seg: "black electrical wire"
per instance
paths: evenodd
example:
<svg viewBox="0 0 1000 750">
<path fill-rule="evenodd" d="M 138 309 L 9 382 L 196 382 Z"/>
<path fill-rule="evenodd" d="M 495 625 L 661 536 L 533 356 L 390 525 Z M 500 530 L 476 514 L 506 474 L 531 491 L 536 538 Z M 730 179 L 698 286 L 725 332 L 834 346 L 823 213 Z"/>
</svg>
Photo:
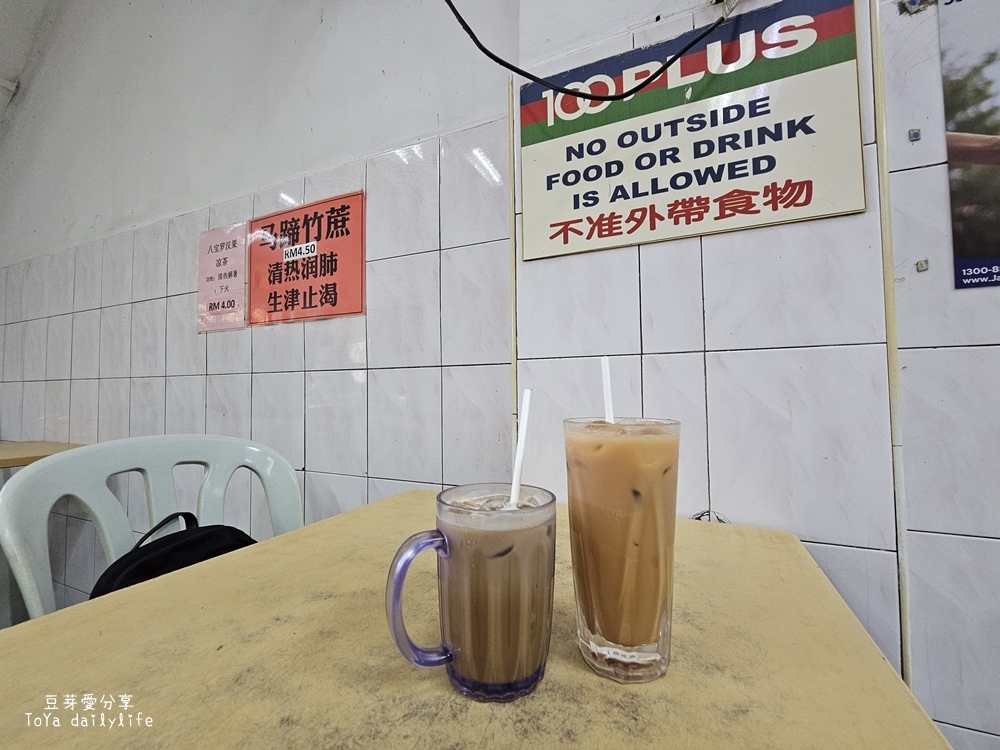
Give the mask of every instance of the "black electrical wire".
<svg viewBox="0 0 1000 750">
<path fill-rule="evenodd" d="M 693 39 L 669 59 L 652 75 L 628 91 L 618 94 L 593 94 L 564 87 L 530 73 L 508 62 L 485 47 L 456 8 L 451 0 L 444 0 L 463 29 L 482 53 L 496 63 L 509 70 L 534 82 L 558 92 L 591 101 L 619 101 L 631 96 L 649 85 L 695 45 L 706 37 L 725 21 L 726 16 L 721 16 L 711 25 Z"/>
</svg>

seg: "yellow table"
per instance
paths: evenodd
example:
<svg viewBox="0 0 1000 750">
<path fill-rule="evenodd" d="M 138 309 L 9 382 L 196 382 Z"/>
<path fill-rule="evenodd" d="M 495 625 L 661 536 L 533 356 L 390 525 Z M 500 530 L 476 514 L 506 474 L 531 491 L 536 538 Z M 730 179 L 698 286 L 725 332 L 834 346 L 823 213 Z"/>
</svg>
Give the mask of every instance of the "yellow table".
<svg viewBox="0 0 1000 750">
<path fill-rule="evenodd" d="M 80 446 L 69 443 L 42 441 L 13 441 L 11 442 L 0 442 L 0 468 L 22 467 L 53 454 Z"/>
<path fill-rule="evenodd" d="M 594 675 L 577 652 L 565 506 L 560 506 L 554 624 L 547 673 L 534 694 L 510 704 L 479 704 L 454 692 L 443 669 L 420 669 L 405 663 L 390 639 L 384 615 L 384 585 L 390 558 L 406 535 L 434 525 L 433 493 L 414 490 L 152 581 L 0 632 L 0 747 L 284 748 L 557 747 L 802 748 L 948 748 L 945 740 L 802 546 L 788 533 L 688 521 L 678 523 L 673 655 L 667 676 L 651 684 L 621 685 Z M 436 632 L 437 609 L 433 554 L 424 554 L 414 563 L 403 598 L 413 638 L 429 643 Z M 48 695 L 59 705 L 43 726 Z M 95 699 L 94 711 L 80 710 L 87 693 Z M 65 708 L 65 695 L 76 695 L 76 709 Z M 79 715 L 98 726 L 72 726 Z"/>
</svg>

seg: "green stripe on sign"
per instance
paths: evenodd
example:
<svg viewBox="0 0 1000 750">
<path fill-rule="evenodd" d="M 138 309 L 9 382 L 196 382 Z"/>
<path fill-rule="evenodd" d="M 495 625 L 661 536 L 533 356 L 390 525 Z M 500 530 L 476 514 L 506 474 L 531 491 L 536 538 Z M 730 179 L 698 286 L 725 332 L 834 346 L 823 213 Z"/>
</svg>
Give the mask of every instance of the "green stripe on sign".
<svg viewBox="0 0 1000 750">
<path fill-rule="evenodd" d="M 663 86 L 638 94 L 630 101 L 616 102 L 601 112 L 591 115 L 586 114 L 575 120 L 558 120 L 551 128 L 543 121 L 521 127 L 522 148 L 538 143 L 691 103 L 809 72 L 856 59 L 855 33 L 849 33 L 816 44 L 806 51 L 789 57 L 774 59 L 760 58 L 741 70 L 727 74 L 706 76 L 692 88 L 691 100 L 685 98 L 686 87 L 671 89 Z"/>
</svg>

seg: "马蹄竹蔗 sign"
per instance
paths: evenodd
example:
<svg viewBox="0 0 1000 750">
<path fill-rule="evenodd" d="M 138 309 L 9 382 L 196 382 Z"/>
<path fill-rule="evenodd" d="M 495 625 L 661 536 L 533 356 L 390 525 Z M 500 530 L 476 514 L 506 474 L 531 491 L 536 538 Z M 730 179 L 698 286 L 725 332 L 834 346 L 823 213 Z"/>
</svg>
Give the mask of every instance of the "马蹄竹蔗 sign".
<svg viewBox="0 0 1000 750">
<path fill-rule="evenodd" d="M 360 314 L 364 312 L 365 224 L 363 192 L 357 192 L 296 207 L 253 220 L 250 224 L 249 249 L 249 323 L 253 325 Z"/>
<path fill-rule="evenodd" d="M 622 102 L 586 101 L 532 83 L 521 88 L 520 110 L 524 251 L 525 260 L 855 212 L 865 210 L 854 6 L 852 0 L 788 0 L 729 19 L 698 43 L 649 86 Z M 703 29 L 696 29 L 669 41 L 616 56 L 552 77 L 561 86 L 599 94 L 625 92 L 648 77 Z"/>
</svg>

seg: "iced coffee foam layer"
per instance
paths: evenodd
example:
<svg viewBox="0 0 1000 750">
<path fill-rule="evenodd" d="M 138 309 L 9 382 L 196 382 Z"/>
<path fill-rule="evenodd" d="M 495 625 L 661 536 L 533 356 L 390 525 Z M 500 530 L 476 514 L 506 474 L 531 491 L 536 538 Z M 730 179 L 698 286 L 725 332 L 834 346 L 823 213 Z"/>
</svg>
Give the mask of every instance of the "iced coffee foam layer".
<svg viewBox="0 0 1000 750">
<path fill-rule="evenodd" d="M 612 436 L 661 435 L 675 431 L 669 423 L 653 423 L 639 419 L 629 418 L 624 418 L 611 423 L 601 420 L 593 420 L 580 425 L 577 430 L 586 434 L 596 434 Z"/>
<path fill-rule="evenodd" d="M 449 506 L 466 510 L 498 511 L 508 509 L 508 496 L 494 495 L 484 497 L 451 499 L 444 501 Z M 516 509 L 521 510 L 537 507 L 542 504 L 542 499 L 532 496 L 519 498 L 516 504 Z"/>
<path fill-rule="evenodd" d="M 535 496 L 522 496 L 514 508 L 509 507 L 507 495 L 492 495 L 480 497 L 447 499 L 442 501 L 446 506 L 457 511 L 448 514 L 448 523 L 467 528 L 478 528 L 496 530 L 514 530 L 537 526 L 540 522 L 536 513 L 532 512 L 544 504 L 545 500 Z M 474 511 L 467 514 L 461 511 Z"/>
</svg>

